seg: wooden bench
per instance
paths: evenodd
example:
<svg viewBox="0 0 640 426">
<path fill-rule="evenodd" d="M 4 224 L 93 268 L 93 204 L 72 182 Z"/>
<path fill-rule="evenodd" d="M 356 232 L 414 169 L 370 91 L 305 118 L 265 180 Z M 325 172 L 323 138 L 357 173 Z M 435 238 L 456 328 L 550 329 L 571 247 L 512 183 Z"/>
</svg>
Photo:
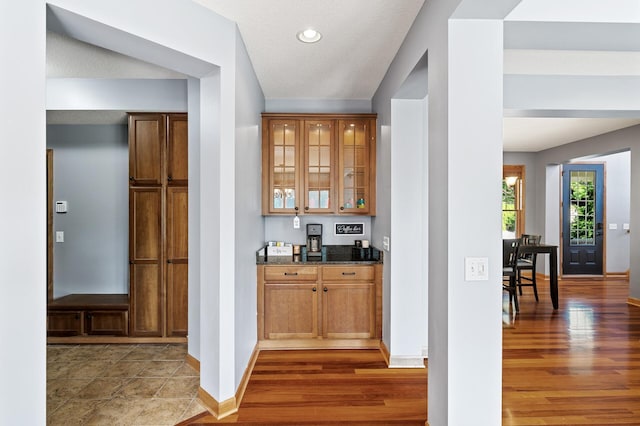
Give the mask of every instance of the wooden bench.
<svg viewBox="0 0 640 426">
<path fill-rule="evenodd" d="M 47 319 L 47 336 L 87 336 L 91 335 L 114 336 L 127 336 L 129 325 L 128 317 L 129 313 L 129 296 L 125 294 L 71 294 L 48 302 Z"/>
</svg>

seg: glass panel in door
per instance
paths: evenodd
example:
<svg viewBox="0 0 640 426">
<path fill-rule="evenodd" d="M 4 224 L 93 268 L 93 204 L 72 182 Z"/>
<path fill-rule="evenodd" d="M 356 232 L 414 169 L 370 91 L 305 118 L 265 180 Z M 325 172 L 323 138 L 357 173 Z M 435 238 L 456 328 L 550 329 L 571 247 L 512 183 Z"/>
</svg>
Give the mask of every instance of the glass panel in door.
<svg viewBox="0 0 640 426">
<path fill-rule="evenodd" d="M 305 193 L 305 211 L 309 212 L 332 211 L 333 185 L 333 163 L 332 159 L 334 154 L 333 133 L 333 126 L 331 121 L 307 121 L 305 124 L 306 172 Z"/>
<path fill-rule="evenodd" d="M 368 138 L 369 134 L 368 123 L 366 120 L 340 121 L 340 146 L 342 161 L 342 173 L 340 189 L 340 211 L 354 210 L 354 212 L 362 213 L 366 211 L 369 195 L 369 151 Z"/>
<path fill-rule="evenodd" d="M 271 165 L 272 181 L 272 193 L 271 209 L 275 211 L 282 211 L 286 209 L 293 209 L 297 206 L 296 193 L 297 148 L 296 143 L 296 127 L 295 123 L 281 122 L 272 122 L 271 136 L 272 140 L 271 146 L 273 151 L 272 155 L 273 161 Z"/>
</svg>

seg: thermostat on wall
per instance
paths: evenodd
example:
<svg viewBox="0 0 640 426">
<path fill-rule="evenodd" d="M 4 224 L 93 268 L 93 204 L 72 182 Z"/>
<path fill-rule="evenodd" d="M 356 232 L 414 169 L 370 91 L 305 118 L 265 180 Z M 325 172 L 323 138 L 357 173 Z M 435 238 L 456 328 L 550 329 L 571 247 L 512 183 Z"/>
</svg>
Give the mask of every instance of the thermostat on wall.
<svg viewBox="0 0 640 426">
<path fill-rule="evenodd" d="M 67 201 L 56 201 L 55 205 L 55 209 L 56 213 L 66 213 L 67 211 Z"/>
</svg>

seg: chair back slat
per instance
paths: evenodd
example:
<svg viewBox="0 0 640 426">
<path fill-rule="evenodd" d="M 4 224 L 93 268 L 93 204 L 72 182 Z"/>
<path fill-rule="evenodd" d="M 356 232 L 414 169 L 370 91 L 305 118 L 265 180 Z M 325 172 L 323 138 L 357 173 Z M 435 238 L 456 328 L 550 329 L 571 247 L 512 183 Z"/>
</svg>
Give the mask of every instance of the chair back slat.
<svg viewBox="0 0 640 426">
<path fill-rule="evenodd" d="M 517 261 L 519 241 L 518 239 L 503 239 L 503 267 L 515 267 Z"/>
</svg>

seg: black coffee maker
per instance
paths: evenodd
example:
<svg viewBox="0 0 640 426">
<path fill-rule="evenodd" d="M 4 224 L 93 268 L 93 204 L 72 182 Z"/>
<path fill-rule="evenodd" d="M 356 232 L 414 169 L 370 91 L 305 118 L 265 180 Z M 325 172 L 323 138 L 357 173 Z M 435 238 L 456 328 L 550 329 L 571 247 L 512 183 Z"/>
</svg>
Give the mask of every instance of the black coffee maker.
<svg viewBox="0 0 640 426">
<path fill-rule="evenodd" d="M 308 257 L 322 257 L 322 224 L 307 224 L 307 242 L 306 249 Z"/>
</svg>

